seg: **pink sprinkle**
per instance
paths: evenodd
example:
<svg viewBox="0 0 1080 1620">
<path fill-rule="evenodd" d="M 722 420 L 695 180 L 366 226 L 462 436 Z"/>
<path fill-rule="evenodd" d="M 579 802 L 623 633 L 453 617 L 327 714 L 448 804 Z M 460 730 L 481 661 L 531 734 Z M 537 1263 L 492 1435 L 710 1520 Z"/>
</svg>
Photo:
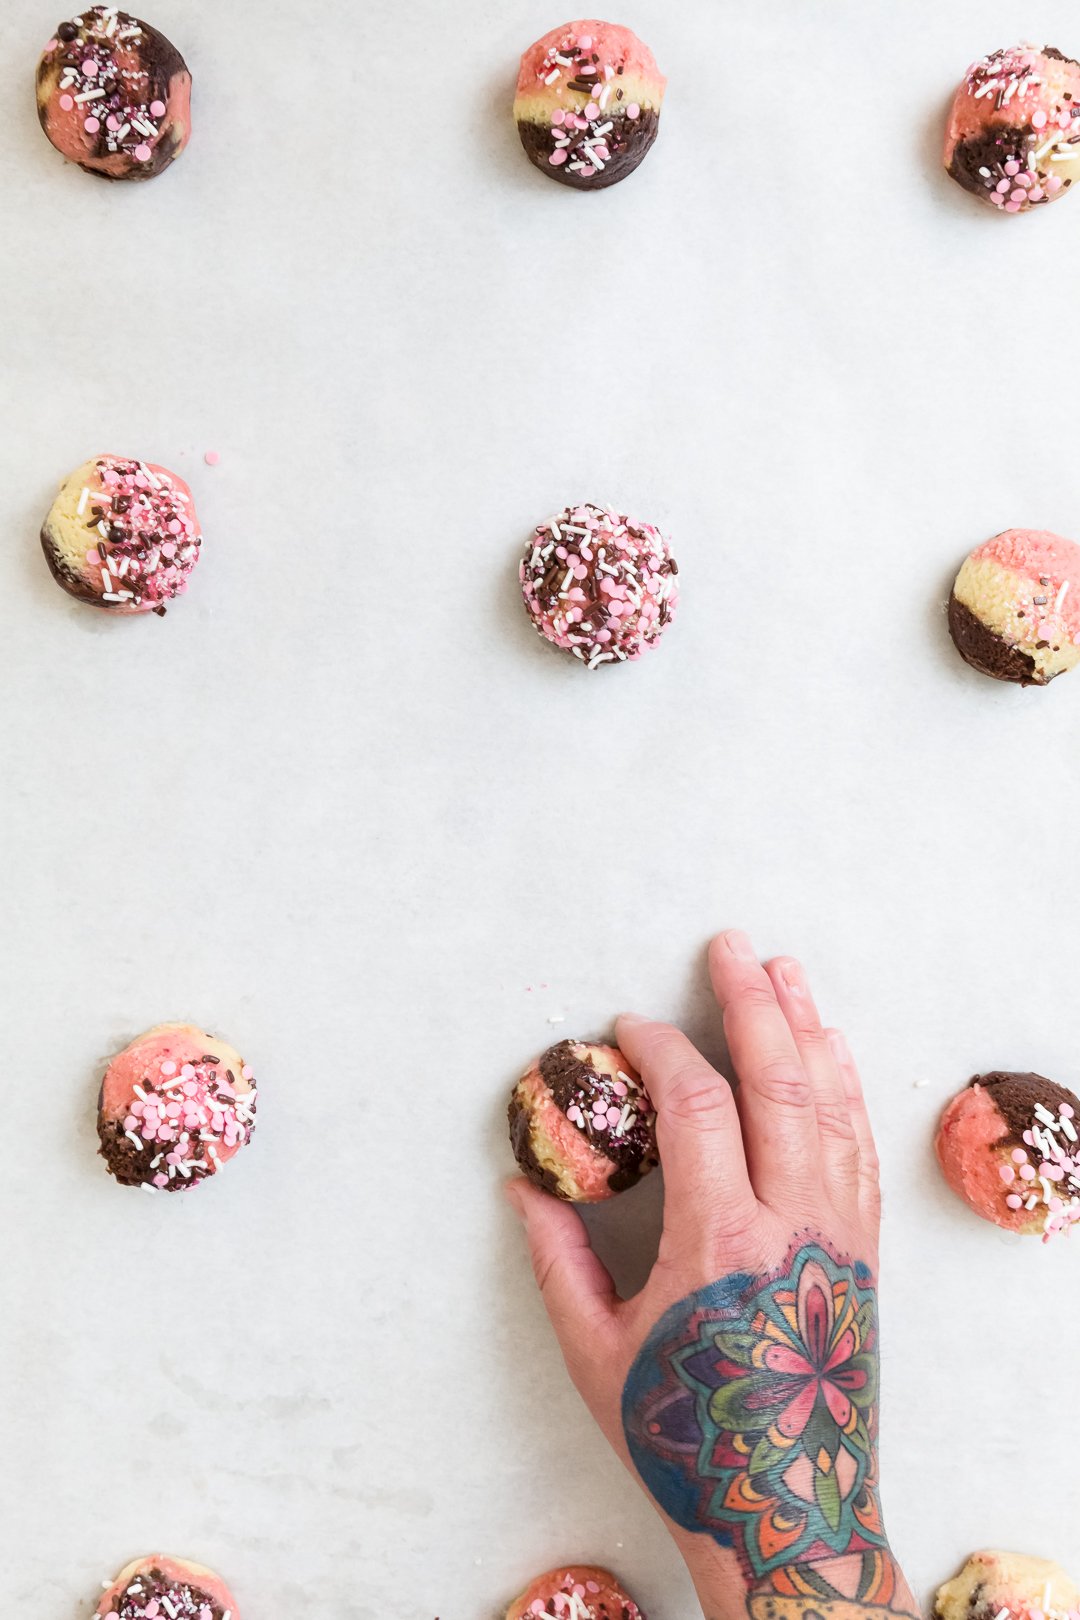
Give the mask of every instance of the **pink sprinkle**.
<svg viewBox="0 0 1080 1620">
<path fill-rule="evenodd" d="M 551 116 L 552 125 L 557 127 L 564 124 L 566 117 L 566 112 L 562 109 L 556 109 Z"/>
<path fill-rule="evenodd" d="M 1040 130 L 1046 126 L 1047 120 L 1047 113 L 1040 108 L 1033 115 L 1031 121 L 1033 129 Z"/>
<path fill-rule="evenodd" d="M 1015 1181 L 1016 1177 L 1016 1172 L 1013 1165 L 1003 1164 L 999 1167 L 999 1173 L 1002 1180 L 1007 1185 Z"/>
<path fill-rule="evenodd" d="M 45 54 L 50 53 L 57 49 L 59 43 L 58 39 L 54 38 L 48 41 L 44 49 Z"/>
<path fill-rule="evenodd" d="M 1003 193 L 1008 192 L 1011 188 L 1008 180 L 1002 180 L 997 185 L 996 189 L 998 193 Z"/>
<path fill-rule="evenodd" d="M 252 1080 L 254 1076 L 252 1068 L 250 1066 L 244 1065 L 241 1071 L 242 1078 L 247 1081 Z"/>
<path fill-rule="evenodd" d="M 134 149 L 134 157 L 139 161 L 144 163 L 149 161 L 152 156 L 152 151 L 148 144 L 142 143 Z"/>
<path fill-rule="evenodd" d="M 626 1083 L 620 1080 L 616 1080 L 613 1085 L 614 1094 L 621 1097 L 626 1096 L 628 1089 Z"/>
<path fill-rule="evenodd" d="M 1062 1118 L 1071 1119 L 1075 1117 L 1075 1111 L 1071 1104 L 1066 1103 L 1060 1104 L 1059 1113 Z"/>
<path fill-rule="evenodd" d="M 100 566 L 102 559 L 100 554 L 95 547 L 87 552 L 86 557 L 86 561 L 92 566 Z"/>
<path fill-rule="evenodd" d="M 600 108 L 596 102 L 590 101 L 586 107 L 584 113 L 585 118 L 590 121 L 594 120 L 599 116 Z"/>
<path fill-rule="evenodd" d="M 568 154 L 566 149 L 557 149 L 551 153 L 549 160 L 549 165 L 556 167 L 561 166 L 567 162 Z"/>
<path fill-rule="evenodd" d="M 143 1123 L 141 1129 L 141 1134 L 144 1140 L 152 1140 L 156 1134 L 157 1126 L 147 1118 Z"/>
<path fill-rule="evenodd" d="M 1014 160 L 1010 160 L 1004 166 L 1004 171 L 1005 175 L 1012 177 L 1017 175 L 1020 171 L 1020 164 Z"/>
<path fill-rule="evenodd" d="M 121 122 L 118 116 L 114 114 L 110 114 L 106 120 L 108 128 L 112 131 L 118 130 L 121 126 Z"/>
<path fill-rule="evenodd" d="M 1023 1165 L 1027 1159 L 1027 1154 L 1023 1149 L 1017 1148 L 1012 1151 L 1011 1157 L 1014 1163 L 1018 1165 Z"/>
<path fill-rule="evenodd" d="M 1031 202 L 1041 201 L 1045 194 L 1043 188 L 1038 185 L 1034 185 L 1029 194 Z"/>
<path fill-rule="evenodd" d="M 87 58 L 82 62 L 82 71 L 84 75 L 91 76 L 95 76 L 98 72 L 98 65 L 93 59 Z"/>
<path fill-rule="evenodd" d="M 73 97 L 68 94 L 63 94 L 59 100 L 59 105 L 60 109 L 66 112 L 71 111 L 75 105 Z"/>
<path fill-rule="evenodd" d="M 185 1063 L 182 1067 L 180 1071 L 182 1079 L 187 1080 L 193 1079 L 197 1076 L 194 1066 L 189 1063 Z"/>
<path fill-rule="evenodd" d="M 216 466 L 220 463 L 220 452 L 211 449 L 206 452 L 204 458 L 206 464 L 211 467 Z"/>
<path fill-rule="evenodd" d="M 138 1128 L 139 1122 L 136 1116 L 129 1114 L 124 1121 L 124 1127 L 125 1131 L 135 1132 Z"/>
<path fill-rule="evenodd" d="M 167 1187 L 169 1179 L 167 1175 L 159 1171 L 154 1177 L 154 1185 L 159 1188 Z M 150 1613 L 147 1609 L 146 1613 Z"/>
<path fill-rule="evenodd" d="M 1023 1180 L 1032 1181 L 1036 1178 L 1036 1173 L 1035 1168 L 1031 1165 L 1026 1163 L 1020 1166 L 1020 1175 Z"/>
<path fill-rule="evenodd" d="M 1011 200 L 1021 205 L 1026 199 L 1026 191 L 1019 187 L 1011 193 Z"/>
<path fill-rule="evenodd" d="M 164 117 L 166 111 L 166 105 L 158 99 L 150 104 L 150 114 L 156 118 Z"/>
<path fill-rule="evenodd" d="M 184 1096 L 192 1097 L 196 1095 L 198 1091 L 198 1086 L 196 1081 L 186 1081 L 182 1088 Z"/>
<path fill-rule="evenodd" d="M 590 50 L 594 43 L 592 35 L 579 36 L 577 43 L 582 50 Z"/>
<path fill-rule="evenodd" d="M 1047 192 L 1054 194 L 1062 188 L 1063 182 L 1060 177 L 1053 175 L 1046 180 L 1046 188 Z"/>
<path fill-rule="evenodd" d="M 169 522 L 168 527 L 169 532 L 173 534 L 178 534 L 181 532 L 182 526 L 179 520 L 175 518 Z"/>
<path fill-rule="evenodd" d="M 98 133 L 101 127 L 100 122 L 95 116 L 88 116 L 84 123 L 84 127 L 87 133 L 94 134 Z"/>
<path fill-rule="evenodd" d="M 607 1123 L 613 1126 L 617 1124 L 623 1115 L 620 1109 L 612 1105 L 606 1112 Z"/>
<path fill-rule="evenodd" d="M 1018 1210 L 1023 1207 L 1023 1200 L 1018 1194 L 1009 1194 L 1005 1200 L 1007 1207 L 1014 1210 Z"/>
<path fill-rule="evenodd" d="M 627 117 L 635 122 L 640 117 L 641 109 L 638 103 L 631 103 L 627 109 Z"/>
<path fill-rule="evenodd" d="M 161 1063 L 160 1070 L 163 1075 L 170 1076 L 176 1073 L 176 1065 L 174 1061 L 166 1060 Z"/>
</svg>

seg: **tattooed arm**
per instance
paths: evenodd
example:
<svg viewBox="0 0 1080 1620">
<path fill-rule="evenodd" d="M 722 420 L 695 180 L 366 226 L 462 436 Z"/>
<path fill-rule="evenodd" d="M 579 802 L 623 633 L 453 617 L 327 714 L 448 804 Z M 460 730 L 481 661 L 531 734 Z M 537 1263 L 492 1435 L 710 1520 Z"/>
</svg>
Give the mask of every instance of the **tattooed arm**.
<svg viewBox="0 0 1080 1620">
<path fill-rule="evenodd" d="M 645 1289 L 631 1301 L 620 1301 L 575 1212 L 523 1182 L 512 1183 L 509 1196 L 525 1219 L 536 1274 L 572 1377 L 610 1443 L 650 1492 L 684 1555 L 709 1620 L 882 1620 L 918 1611 L 885 1537 L 878 1496 L 877 1424 L 878 1356 L 876 1288 L 879 1206 L 876 1154 L 858 1076 L 841 1035 L 823 1031 L 801 968 L 788 958 L 761 967 L 746 936 L 730 932 L 713 943 L 709 964 L 739 1085 L 737 1095 L 674 1028 L 629 1016 L 619 1020 L 619 1044 L 641 1072 L 654 1100 L 665 1179 L 664 1229 L 657 1263 Z"/>
</svg>

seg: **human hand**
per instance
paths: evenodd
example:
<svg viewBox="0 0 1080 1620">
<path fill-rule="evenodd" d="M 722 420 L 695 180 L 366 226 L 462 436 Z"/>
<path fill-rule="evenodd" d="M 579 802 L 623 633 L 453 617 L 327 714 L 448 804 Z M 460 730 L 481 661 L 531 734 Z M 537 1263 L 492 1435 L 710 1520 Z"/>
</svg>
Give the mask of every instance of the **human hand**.
<svg viewBox="0 0 1080 1620">
<path fill-rule="evenodd" d="M 575 1210 L 520 1180 L 507 1193 L 525 1221 L 536 1277 L 573 1381 L 611 1445 L 653 1496 L 686 1560 L 709 1620 L 800 1620 L 811 1611 L 830 1620 L 887 1620 L 886 1612 L 918 1613 L 886 1540 L 878 1500 L 876 1287 L 880 1206 L 877 1157 L 857 1071 L 840 1032 L 823 1029 L 800 964 L 784 957 L 761 966 L 746 935 L 730 931 L 713 942 L 708 962 L 739 1087 L 736 1093 L 676 1028 L 626 1014 L 618 1021 L 618 1044 L 641 1074 L 657 1112 L 657 1135 L 665 1182 L 664 1223 L 658 1259 L 641 1293 L 621 1301 Z"/>
</svg>

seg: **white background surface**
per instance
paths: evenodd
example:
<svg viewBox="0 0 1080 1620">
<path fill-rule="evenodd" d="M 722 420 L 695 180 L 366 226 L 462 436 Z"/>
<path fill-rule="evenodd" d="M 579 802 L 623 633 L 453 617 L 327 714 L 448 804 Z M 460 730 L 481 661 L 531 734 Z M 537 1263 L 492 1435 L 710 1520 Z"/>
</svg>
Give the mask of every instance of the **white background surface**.
<svg viewBox="0 0 1080 1620">
<path fill-rule="evenodd" d="M 929 1149 L 938 1108 L 977 1069 L 1032 1066 L 1075 1086 L 1080 1072 L 1079 676 L 1043 692 L 1000 688 L 966 670 L 949 645 L 940 608 L 966 549 L 1010 524 L 1080 534 L 1080 464 L 1072 440 L 1080 202 L 1010 221 L 983 212 L 937 171 L 945 104 L 971 57 L 1028 35 L 1080 50 L 1076 9 L 1061 3 L 635 0 L 619 16 L 646 37 L 671 81 L 660 143 L 632 181 L 587 198 L 547 183 L 520 154 L 508 110 L 519 51 L 561 17 L 520 0 L 385 1 L 158 0 L 153 14 L 194 68 L 196 138 L 174 170 L 147 187 L 108 188 L 62 163 L 35 127 L 32 68 L 56 17 L 35 0 L 9 0 L 0 19 L 4 435 L 0 439 L 0 635 L 5 997 L 0 1606 L 18 1620 L 74 1620 L 126 1558 L 161 1547 L 220 1566 L 250 1619 L 490 1620 L 531 1574 L 562 1558 L 612 1561 L 656 1620 L 690 1617 L 693 1597 L 658 1520 L 592 1429 L 565 1378 L 498 1183 L 510 1167 L 502 1114 L 507 1088 L 533 1053 L 566 1033 L 601 1034 L 623 1005 L 679 1020 L 720 1057 L 702 966 L 709 932 L 732 923 L 807 961 L 826 1016 L 846 1027 L 863 1064 L 886 1161 L 884 1495 L 896 1547 L 924 1595 L 976 1545 L 1002 1543 L 1080 1565 L 1080 1485 L 1060 1457 L 1080 1325 L 1076 1246 L 1013 1241 L 972 1218 L 940 1185 Z M 264 1088 L 257 1144 L 217 1184 L 191 1199 L 155 1201 L 114 1187 L 95 1158 L 94 1093 L 105 1058 L 148 1024 L 191 1018 L 241 1045 Z M 609 499 L 671 531 L 684 574 L 682 614 L 661 651 L 639 666 L 589 676 L 535 640 L 515 599 L 515 561 L 533 522 L 581 498 Z M 106 450 L 162 461 L 193 481 L 207 542 L 190 594 L 164 621 L 108 622 L 55 590 L 36 536 L 56 482 L 85 457 Z M 650 1185 L 602 1214 L 602 1238 L 629 1279 L 648 1255 L 660 1188 Z"/>
</svg>

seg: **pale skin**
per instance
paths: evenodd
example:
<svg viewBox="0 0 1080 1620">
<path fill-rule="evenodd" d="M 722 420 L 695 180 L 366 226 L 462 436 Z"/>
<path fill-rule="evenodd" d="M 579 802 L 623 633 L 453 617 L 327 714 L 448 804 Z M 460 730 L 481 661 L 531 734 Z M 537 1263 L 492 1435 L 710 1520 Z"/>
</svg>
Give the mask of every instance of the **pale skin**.
<svg viewBox="0 0 1080 1620">
<path fill-rule="evenodd" d="M 617 1021 L 617 1043 L 641 1075 L 657 1111 L 657 1137 L 664 1175 L 664 1220 L 658 1258 L 641 1293 L 621 1300 L 576 1211 L 521 1179 L 510 1183 L 507 1196 L 525 1223 L 534 1272 L 572 1379 L 603 1433 L 640 1485 L 641 1449 L 662 1426 L 637 1409 L 640 1369 L 672 1365 L 658 1346 L 670 1330 L 673 1346 L 690 1331 L 740 1330 L 735 1355 L 746 1351 L 746 1369 L 730 1365 L 720 1381 L 750 1392 L 750 1407 L 779 1401 L 781 1433 L 752 1435 L 735 1460 L 761 1441 L 762 1472 L 750 1480 L 751 1513 L 718 1525 L 703 1506 L 716 1476 L 701 1480 L 690 1448 L 685 1493 L 676 1497 L 650 1473 L 649 1488 L 689 1569 L 707 1620 L 796 1620 L 810 1611 L 844 1620 L 919 1612 L 879 1527 L 862 1532 L 876 1502 L 876 1331 L 872 1325 L 880 1217 L 878 1159 L 859 1076 L 843 1035 L 822 1025 L 802 966 L 786 956 L 761 964 L 747 935 L 731 930 L 713 941 L 708 962 L 737 1084 L 735 1090 L 675 1027 L 627 1013 Z M 851 1357 L 837 1373 L 803 1374 L 792 1350 L 763 1341 L 765 1361 L 753 1358 L 754 1332 L 765 1332 L 759 1301 L 790 1300 L 802 1266 L 812 1342 L 828 1332 L 822 1301 L 836 1299 L 838 1335 L 844 1300 L 862 1301 L 862 1316 L 843 1342 Z M 785 1569 L 761 1551 L 754 1512 L 769 1479 L 789 1501 L 778 1520 L 786 1534 L 792 1500 L 784 1479 L 811 1498 L 805 1541 Z M 824 1546 L 812 1533 L 822 1521 L 798 1451 L 797 1428 L 825 1471 L 817 1486 L 830 1517 Z M 715 1395 L 722 1436 L 735 1421 L 730 1388 Z M 867 1468 L 870 1488 L 855 1513 L 854 1456 Z M 812 1423 L 791 1396 L 806 1388 L 822 1395 Z M 732 1274 L 748 1304 L 700 1310 L 714 1300 L 729 1301 Z M 829 1473 L 852 1493 L 842 1525 Z M 726 1482 L 716 1512 L 725 1519 Z M 826 1597 L 799 1597 L 810 1586 Z"/>
</svg>

